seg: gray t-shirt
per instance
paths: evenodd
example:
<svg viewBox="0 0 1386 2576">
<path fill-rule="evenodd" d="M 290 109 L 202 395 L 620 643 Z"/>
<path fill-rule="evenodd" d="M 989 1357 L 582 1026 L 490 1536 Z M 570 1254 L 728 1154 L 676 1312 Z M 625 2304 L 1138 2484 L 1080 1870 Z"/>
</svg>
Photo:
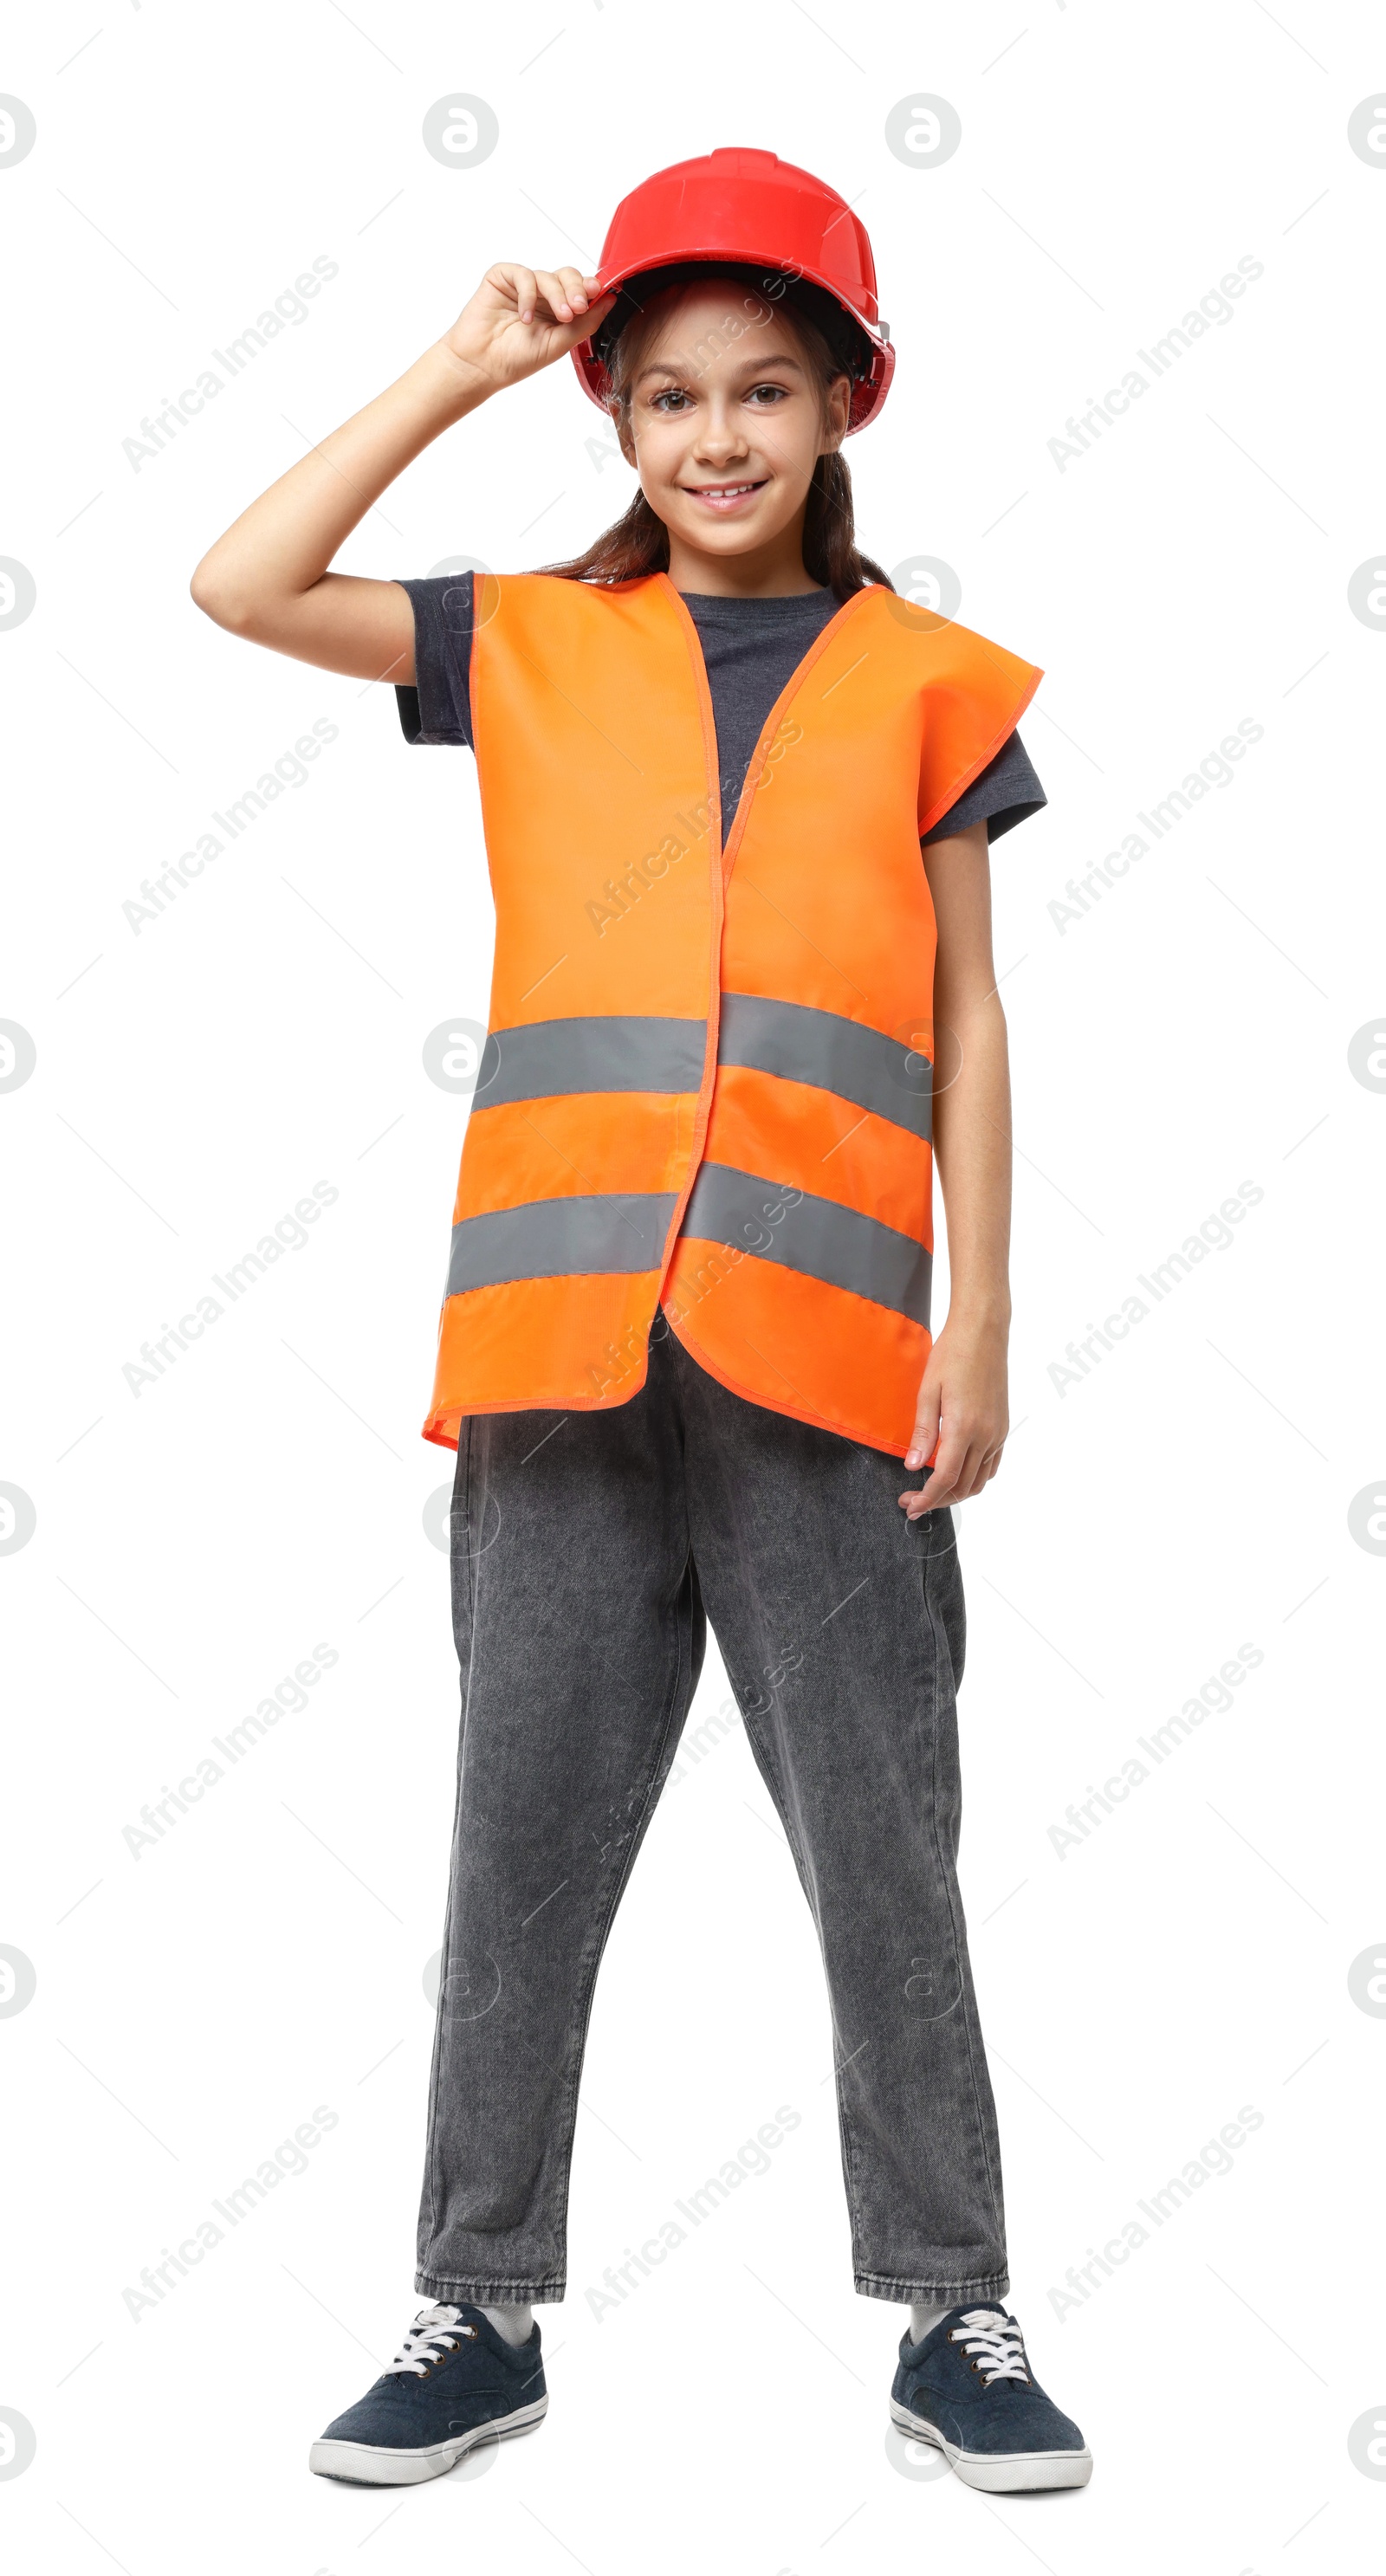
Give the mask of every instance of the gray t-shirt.
<svg viewBox="0 0 1386 2576">
<path fill-rule="evenodd" d="M 700 638 L 714 714 L 724 816 L 735 811 L 752 754 L 770 713 L 801 659 L 841 605 L 827 589 L 760 600 L 683 593 Z M 401 580 L 414 608 L 416 685 L 396 689 L 401 727 L 410 743 L 472 745 L 468 682 L 473 622 L 473 575 Z M 924 839 L 928 843 L 985 820 L 989 842 L 1045 805 L 1046 798 L 1017 731 Z"/>
</svg>

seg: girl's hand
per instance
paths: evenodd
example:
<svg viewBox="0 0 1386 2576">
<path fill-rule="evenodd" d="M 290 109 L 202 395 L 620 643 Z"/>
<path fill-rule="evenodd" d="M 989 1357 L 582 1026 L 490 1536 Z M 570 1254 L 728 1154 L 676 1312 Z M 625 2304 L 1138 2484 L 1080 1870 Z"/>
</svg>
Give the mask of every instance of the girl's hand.
<svg viewBox="0 0 1386 2576">
<path fill-rule="evenodd" d="M 616 297 L 597 293 L 598 279 L 566 266 L 554 272 L 534 271 L 516 263 L 502 262 L 493 265 L 441 345 L 494 389 L 517 383 L 567 354 L 608 316 Z"/>
<path fill-rule="evenodd" d="M 1008 1428 L 1006 1349 L 1005 1336 L 988 1330 L 972 1333 L 948 1324 L 933 1346 L 920 1387 L 913 1437 L 904 1462 L 907 1471 L 921 1468 L 937 1444 L 937 1456 L 926 1486 L 901 1493 L 898 1500 L 912 1522 L 931 1510 L 974 1497 L 997 1471 Z"/>
</svg>

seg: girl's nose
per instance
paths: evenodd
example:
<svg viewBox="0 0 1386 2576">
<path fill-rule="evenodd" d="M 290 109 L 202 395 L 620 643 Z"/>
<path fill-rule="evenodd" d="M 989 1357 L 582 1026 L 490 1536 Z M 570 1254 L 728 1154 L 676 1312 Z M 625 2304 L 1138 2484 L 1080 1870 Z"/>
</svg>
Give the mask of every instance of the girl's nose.
<svg viewBox="0 0 1386 2576">
<path fill-rule="evenodd" d="M 733 456 L 747 454 L 747 444 L 743 431 L 728 417 L 709 411 L 703 422 L 698 441 L 699 452 L 723 462 Z"/>
</svg>

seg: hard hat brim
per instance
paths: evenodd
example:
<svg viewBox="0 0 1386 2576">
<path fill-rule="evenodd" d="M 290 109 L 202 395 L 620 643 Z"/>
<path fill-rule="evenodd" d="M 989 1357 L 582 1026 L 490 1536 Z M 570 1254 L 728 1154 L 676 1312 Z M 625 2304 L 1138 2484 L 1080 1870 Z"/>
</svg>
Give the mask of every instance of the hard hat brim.
<svg viewBox="0 0 1386 2576">
<path fill-rule="evenodd" d="M 786 280 L 790 287 L 802 281 L 828 299 L 854 328 L 864 353 L 858 365 L 844 357 L 844 370 L 854 377 L 846 435 L 853 434 L 873 420 L 883 404 L 894 372 L 895 354 L 885 326 L 844 295 L 839 285 L 820 271 L 797 264 L 787 269 L 782 257 L 745 251 L 731 252 L 690 248 L 675 258 L 663 257 L 653 262 L 630 262 L 600 273 L 599 294 L 618 293 L 640 279 L 649 279 L 651 293 L 659 292 L 661 283 L 695 282 L 698 275 L 761 273 L 769 290 L 774 281 Z M 598 407 L 608 410 L 609 381 L 603 351 L 610 346 L 609 323 L 571 352 L 584 391 Z M 622 317 L 622 328 L 640 307 L 633 299 L 631 312 Z"/>
</svg>

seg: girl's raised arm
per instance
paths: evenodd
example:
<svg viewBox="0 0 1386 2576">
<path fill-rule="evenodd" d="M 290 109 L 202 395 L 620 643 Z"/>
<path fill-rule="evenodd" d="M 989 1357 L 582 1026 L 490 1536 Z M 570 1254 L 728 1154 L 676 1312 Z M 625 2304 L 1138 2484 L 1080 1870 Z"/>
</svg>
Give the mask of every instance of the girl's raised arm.
<svg viewBox="0 0 1386 2576">
<path fill-rule="evenodd" d="M 269 648 L 347 675 L 407 684 L 413 681 L 413 620 L 409 596 L 396 582 L 333 574 L 327 569 L 341 543 L 394 480 L 433 439 L 495 392 L 522 380 L 566 354 L 604 320 L 615 298 L 595 295 L 598 281 L 567 267 L 549 273 L 502 262 L 492 267 L 451 330 L 393 384 L 312 450 L 245 510 L 198 564 L 191 583 L 192 598 L 218 625 Z"/>
</svg>

